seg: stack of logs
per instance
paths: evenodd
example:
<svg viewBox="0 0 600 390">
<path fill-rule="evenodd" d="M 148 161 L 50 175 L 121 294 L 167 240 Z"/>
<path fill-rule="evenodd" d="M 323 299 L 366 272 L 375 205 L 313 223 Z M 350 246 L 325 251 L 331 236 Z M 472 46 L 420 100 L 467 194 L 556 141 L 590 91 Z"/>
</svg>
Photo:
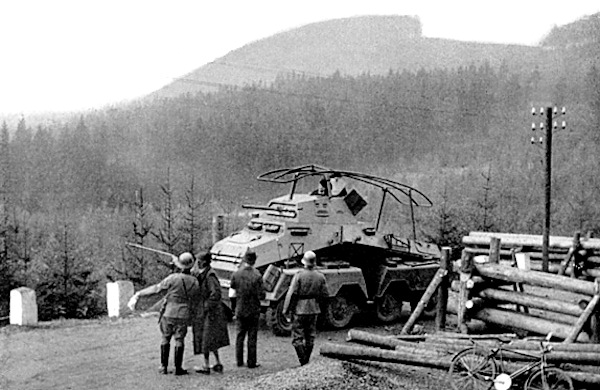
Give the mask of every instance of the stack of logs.
<svg viewBox="0 0 600 390">
<path fill-rule="evenodd" d="M 519 339 L 513 334 L 483 335 L 467 335 L 445 332 L 421 335 L 403 335 L 385 336 L 353 329 L 348 332 L 347 343 L 326 343 L 322 345 L 320 351 L 321 355 L 338 359 L 356 361 L 369 361 L 404 364 L 445 370 L 449 369 L 453 356 L 459 351 L 476 345 L 482 347 L 495 348 L 498 344 L 497 338 L 513 338 L 510 343 L 504 344 L 504 348 L 515 350 L 517 353 L 504 352 L 505 369 L 511 372 L 523 364 L 517 361 L 527 360 L 520 353 L 526 353 L 534 355 L 540 350 L 540 341 Z M 547 355 L 548 362 L 560 366 L 576 383 L 578 388 L 584 386 L 595 388 L 600 384 L 600 345 L 592 344 L 585 345 L 557 343 L 553 344 L 553 351 Z"/>
<path fill-rule="evenodd" d="M 600 278 L 600 239 L 587 237 L 582 238 L 580 232 L 576 232 L 573 237 L 559 236 L 550 236 L 548 246 L 548 272 L 558 274 L 564 274 L 572 276 L 577 276 L 573 266 L 580 259 L 582 264 L 578 264 L 581 268 L 581 276 L 587 276 L 591 278 Z M 474 231 L 463 237 L 462 241 L 466 249 L 474 255 L 486 255 L 498 245 L 498 258 L 514 262 L 516 253 L 521 253 L 531 259 L 530 265 L 533 270 L 542 270 L 542 258 L 543 236 L 539 235 L 486 232 Z"/>
<path fill-rule="evenodd" d="M 448 302 L 448 311 L 457 315 L 457 326 L 462 333 L 468 333 L 468 319 L 476 319 L 492 324 L 541 335 L 552 332 L 556 337 L 563 339 L 567 343 L 578 341 L 583 342 L 600 342 L 600 324 L 597 307 L 600 296 L 600 291 L 597 280 L 591 281 L 585 276 L 579 279 L 562 275 L 531 270 L 528 266 L 523 269 L 515 267 L 515 262 L 500 264 L 501 240 L 491 237 L 491 242 L 489 256 L 476 258 L 471 250 L 465 249 L 462 254 L 458 279 L 452 282 Z M 563 261 L 563 265 L 569 265 Z"/>
<path fill-rule="evenodd" d="M 497 335 L 468 335 L 474 324 L 514 332 L 514 340 L 505 347 L 521 352 L 535 353 L 540 347 L 540 342 L 516 338 L 533 335 L 544 336 L 550 333 L 561 342 L 553 344 L 553 352 L 548 355 L 548 361 L 560 366 L 577 382 L 591 385 L 596 389 L 600 383 L 600 317 L 598 307 L 600 296 L 600 239 L 581 239 L 579 233 L 572 237 L 549 237 L 550 263 L 549 272 L 540 272 L 542 236 L 473 232 L 462 240 L 465 245 L 458 268 L 453 271 L 448 248 L 443 248 L 440 268 L 398 336 L 385 336 L 354 330 L 349 331 L 348 340 L 361 346 L 327 343 L 321 346 L 321 355 L 342 359 L 375 361 L 408 364 L 447 370 L 455 353 L 473 345 L 475 338 L 478 345 L 491 348 L 497 345 Z M 411 329 L 420 316 L 422 311 L 437 290 L 436 333 L 431 335 L 411 335 Z M 455 314 L 458 333 L 445 333 L 446 313 Z M 523 355 L 505 354 L 510 371 L 512 360 L 521 360 Z"/>
</svg>

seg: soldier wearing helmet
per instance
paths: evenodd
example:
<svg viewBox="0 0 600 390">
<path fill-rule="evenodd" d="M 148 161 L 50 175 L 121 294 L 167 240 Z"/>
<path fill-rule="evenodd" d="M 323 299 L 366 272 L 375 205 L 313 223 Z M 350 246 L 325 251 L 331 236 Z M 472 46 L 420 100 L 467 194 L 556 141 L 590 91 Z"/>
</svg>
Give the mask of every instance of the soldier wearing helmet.
<svg viewBox="0 0 600 390">
<path fill-rule="evenodd" d="M 283 311 L 286 316 L 293 313 L 292 334 L 292 342 L 301 365 L 305 365 L 309 362 L 313 347 L 316 334 L 317 317 L 320 312 L 320 305 L 322 300 L 329 296 L 325 276 L 320 272 L 315 270 L 316 260 L 316 254 L 312 251 L 308 251 L 303 255 L 302 262 L 304 269 L 295 274 L 292 280 L 285 299 Z"/>
<path fill-rule="evenodd" d="M 172 255 L 172 263 L 181 271 L 170 275 L 157 284 L 143 289 L 134 294 L 128 303 L 129 309 L 134 310 L 139 297 L 153 295 L 166 290 L 164 305 L 159 321 L 159 326 L 162 334 L 161 349 L 160 347 L 161 365 L 159 371 L 162 375 L 167 373 L 170 350 L 170 342 L 171 338 L 175 339 L 174 359 L 175 375 L 184 375 L 188 373 L 182 366 L 184 351 L 184 341 L 192 315 L 192 304 L 198 300 L 200 291 L 198 280 L 189 273 L 195 262 L 195 258 L 191 253 L 185 252 L 178 257 Z"/>
</svg>

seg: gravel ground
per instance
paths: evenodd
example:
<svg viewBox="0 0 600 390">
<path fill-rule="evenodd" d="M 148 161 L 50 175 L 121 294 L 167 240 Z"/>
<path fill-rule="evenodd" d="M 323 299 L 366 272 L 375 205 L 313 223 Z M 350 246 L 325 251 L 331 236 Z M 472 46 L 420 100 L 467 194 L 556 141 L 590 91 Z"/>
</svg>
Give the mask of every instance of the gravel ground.
<svg viewBox="0 0 600 390">
<path fill-rule="evenodd" d="M 306 366 L 295 369 L 290 369 L 258 378 L 241 386 L 240 389 L 247 390 L 253 389 L 266 390 L 322 390 L 328 389 L 345 390 L 363 389 L 384 390 L 429 390 L 445 388 L 444 376 L 446 372 L 439 370 L 428 370 L 411 366 L 382 364 L 366 362 L 350 362 L 334 360 L 326 358 L 319 358 Z"/>
<path fill-rule="evenodd" d="M 234 346 L 223 348 L 221 352 L 225 373 L 206 376 L 192 372 L 189 376 L 158 375 L 160 333 L 156 323 L 156 317 L 136 317 L 114 320 L 106 319 L 83 321 L 58 321 L 42 323 L 35 327 L 6 326 L 0 329 L 0 389 L 48 390 L 53 389 L 221 389 L 303 390 L 308 389 L 389 389 L 436 390 L 446 387 L 443 380 L 445 372 L 397 364 L 381 364 L 365 362 L 345 362 L 318 355 L 320 345 L 326 342 L 345 342 L 348 330 L 319 332 L 312 358 L 308 365 L 299 367 L 290 338 L 275 337 L 263 323 L 259 333 L 258 354 L 261 367 L 253 370 L 235 367 Z M 385 334 L 392 334 L 394 329 L 357 323 L 355 328 Z M 201 364 L 202 359 L 192 354 L 187 347 L 183 364 L 189 368 Z M 234 341 L 235 327 L 229 324 L 230 340 Z"/>
</svg>

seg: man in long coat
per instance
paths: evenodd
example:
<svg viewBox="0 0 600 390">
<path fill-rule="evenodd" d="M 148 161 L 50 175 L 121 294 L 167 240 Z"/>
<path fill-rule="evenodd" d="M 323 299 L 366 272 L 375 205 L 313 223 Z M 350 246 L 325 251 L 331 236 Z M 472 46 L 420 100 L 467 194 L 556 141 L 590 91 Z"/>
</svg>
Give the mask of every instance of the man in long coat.
<svg viewBox="0 0 600 390">
<path fill-rule="evenodd" d="M 199 260 L 199 270 L 193 273 L 197 277 L 200 287 L 200 297 L 195 308 L 195 315 L 192 322 L 192 328 L 194 344 L 194 355 L 204 354 L 204 367 L 194 367 L 197 372 L 205 374 L 210 374 L 211 369 L 210 365 L 210 351 L 214 355 L 216 363 L 212 368 L 214 372 L 223 372 L 223 367 L 219 356 L 218 349 L 229 345 L 229 338 L 226 318 L 222 309 L 221 296 L 221 290 L 218 278 L 215 272 L 210 265 L 211 261 L 211 257 L 210 253 L 205 253 Z"/>
<path fill-rule="evenodd" d="M 262 276 L 254 266 L 256 259 L 256 254 L 249 250 L 245 255 L 243 264 L 232 276 L 230 288 L 235 291 L 236 301 L 237 332 L 236 339 L 236 360 L 239 367 L 244 366 L 244 341 L 247 335 L 247 368 L 256 368 L 260 366 L 257 362 L 257 340 L 259 320 L 261 311 L 261 305 L 260 301 L 265 298 L 265 293 Z"/>
</svg>

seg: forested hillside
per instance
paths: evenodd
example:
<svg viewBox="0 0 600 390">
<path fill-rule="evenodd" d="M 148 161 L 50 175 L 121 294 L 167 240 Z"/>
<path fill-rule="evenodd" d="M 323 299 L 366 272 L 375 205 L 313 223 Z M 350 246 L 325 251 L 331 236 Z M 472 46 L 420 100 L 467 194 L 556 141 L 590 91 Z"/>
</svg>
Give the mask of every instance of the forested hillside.
<svg viewBox="0 0 600 390">
<path fill-rule="evenodd" d="M 343 76 L 357 76 L 362 74 L 385 75 L 388 71 L 404 70 L 416 72 L 420 69 L 455 68 L 486 63 L 495 68 L 504 62 L 514 70 L 533 69 L 536 65 L 543 64 L 546 57 L 552 58 L 552 53 L 543 51 L 540 47 L 469 42 L 424 37 L 419 17 L 393 15 L 389 16 L 364 16 L 319 22 L 282 32 L 246 45 L 185 75 L 153 93 L 150 97 L 174 97 L 184 93 L 211 92 L 223 84 L 241 86 L 261 82 L 269 84 L 278 77 L 289 74 L 326 77 L 336 72 Z"/>
<path fill-rule="evenodd" d="M 531 122 L 544 121 L 531 115 L 531 106 L 557 105 L 567 107 L 567 129 L 557 130 L 554 136 L 552 234 L 571 235 L 575 229 L 600 233 L 600 154 L 600 75 L 597 60 L 590 59 L 580 47 L 554 49 L 555 62 L 524 70 L 505 62 L 494 65 L 486 63 L 450 68 L 390 71 L 386 73 L 348 76 L 336 72 L 325 78 L 294 74 L 246 87 L 221 87 L 214 92 L 183 95 L 86 113 L 51 125 L 30 126 L 26 117 L 13 128 L 4 122 L 1 128 L 0 151 L 1 192 L 0 269 L 2 304 L 0 318 L 6 313 L 9 289 L 23 285 L 37 289 L 41 318 L 88 317 L 103 313 L 104 285 L 110 279 L 131 279 L 139 287 L 156 281 L 170 271 L 163 258 L 125 246 L 129 241 L 174 253 L 189 250 L 198 253 L 211 245 L 210 224 L 214 214 L 226 214 L 228 231 L 241 227 L 246 218 L 239 214 L 241 204 L 262 203 L 288 189 L 258 183 L 254 177 L 267 170 L 310 163 L 380 175 L 417 187 L 432 199 L 435 207 L 417 211 L 419 238 L 455 246 L 469 229 L 541 234 L 543 217 L 543 144 L 531 144 L 530 139 L 539 140 L 539 131 L 531 133 Z M 396 214 L 385 222 L 408 234 L 405 215 Z"/>
</svg>

